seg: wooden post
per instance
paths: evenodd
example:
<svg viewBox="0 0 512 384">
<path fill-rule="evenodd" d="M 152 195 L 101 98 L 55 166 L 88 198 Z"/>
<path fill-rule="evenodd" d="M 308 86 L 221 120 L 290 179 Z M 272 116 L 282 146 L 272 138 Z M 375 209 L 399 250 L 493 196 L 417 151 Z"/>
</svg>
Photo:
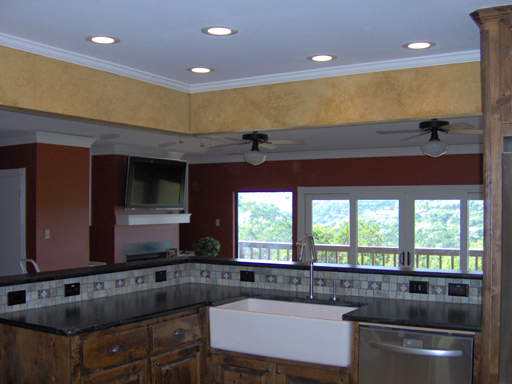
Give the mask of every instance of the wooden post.
<svg viewBox="0 0 512 384">
<path fill-rule="evenodd" d="M 502 163 L 503 139 L 511 120 L 511 83 L 512 79 L 511 52 L 512 48 L 510 26 L 512 15 L 512 5 L 477 10 L 470 15 L 480 28 L 481 48 L 482 105 L 484 128 L 484 187 L 485 191 L 484 242 L 485 255 L 483 260 L 482 327 L 481 383 L 492 384 L 499 382 L 500 330 L 502 266 Z"/>
</svg>

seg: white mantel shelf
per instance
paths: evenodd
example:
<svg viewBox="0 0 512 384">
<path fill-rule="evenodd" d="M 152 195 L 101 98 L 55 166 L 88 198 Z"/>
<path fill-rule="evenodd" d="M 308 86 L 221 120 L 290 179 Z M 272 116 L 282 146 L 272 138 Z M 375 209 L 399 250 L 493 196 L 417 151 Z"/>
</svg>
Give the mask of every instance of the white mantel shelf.
<svg viewBox="0 0 512 384">
<path fill-rule="evenodd" d="M 167 213 L 163 214 L 136 214 L 125 213 L 121 214 L 116 214 L 116 225 L 149 225 L 166 224 L 170 224 L 189 223 L 191 214 L 171 214 Z"/>
</svg>

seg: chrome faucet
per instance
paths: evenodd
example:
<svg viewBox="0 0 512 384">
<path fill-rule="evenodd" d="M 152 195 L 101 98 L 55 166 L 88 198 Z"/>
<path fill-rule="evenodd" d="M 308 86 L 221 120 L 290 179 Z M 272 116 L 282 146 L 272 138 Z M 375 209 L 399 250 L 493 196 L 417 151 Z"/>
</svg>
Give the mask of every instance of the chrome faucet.
<svg viewBox="0 0 512 384">
<path fill-rule="evenodd" d="M 301 262 L 306 261 L 304 258 L 304 250 L 306 246 L 306 243 L 308 243 L 310 248 L 310 256 L 308 261 L 310 265 L 310 283 L 309 298 L 314 300 L 314 262 L 318 262 L 314 241 L 313 234 L 306 234 L 297 242 L 296 246 L 300 247 L 300 251 L 298 260 Z"/>
</svg>

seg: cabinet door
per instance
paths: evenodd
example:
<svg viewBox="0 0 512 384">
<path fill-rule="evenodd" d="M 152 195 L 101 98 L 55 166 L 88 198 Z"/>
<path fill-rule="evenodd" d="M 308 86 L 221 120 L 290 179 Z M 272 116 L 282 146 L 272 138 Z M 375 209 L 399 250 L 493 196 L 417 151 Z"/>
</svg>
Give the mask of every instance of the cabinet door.
<svg viewBox="0 0 512 384">
<path fill-rule="evenodd" d="M 312 384 L 347 384 L 349 383 L 348 379 L 349 377 L 348 373 L 339 372 L 335 369 L 331 370 L 320 368 L 305 367 L 298 365 L 284 365 L 278 364 L 276 370 L 276 384 L 301 384 L 305 383 Z"/>
<path fill-rule="evenodd" d="M 165 353 L 151 358 L 153 384 L 201 384 L 201 345 L 196 345 L 179 349 L 169 353 Z"/>
<path fill-rule="evenodd" d="M 274 384 L 276 376 L 275 374 L 276 368 L 275 364 L 263 361 L 246 358 L 242 358 L 230 356 L 215 355 L 213 359 L 215 379 L 216 383 L 223 384 L 223 383 L 238 384 Z"/>
<path fill-rule="evenodd" d="M 124 365 L 111 369 L 92 374 L 86 377 L 82 377 L 81 384 L 145 384 L 149 383 L 147 361 L 145 360 Z"/>
</svg>

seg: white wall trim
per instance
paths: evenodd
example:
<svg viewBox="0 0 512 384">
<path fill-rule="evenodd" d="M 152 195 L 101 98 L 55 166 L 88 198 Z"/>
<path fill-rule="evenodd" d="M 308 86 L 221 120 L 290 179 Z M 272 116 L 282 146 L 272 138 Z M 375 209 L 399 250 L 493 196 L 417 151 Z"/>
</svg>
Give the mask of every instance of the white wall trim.
<svg viewBox="0 0 512 384">
<path fill-rule="evenodd" d="M 2 137 L 0 140 L 0 147 L 5 146 L 19 145 L 37 143 L 52 144 L 57 145 L 77 147 L 90 148 L 97 139 L 87 137 L 70 135 L 51 133 L 47 132 L 33 131 L 31 132 L 27 132 L 23 134 L 10 137 Z"/>
<path fill-rule="evenodd" d="M 91 156 L 102 155 L 119 155 L 132 156 L 149 157 L 169 159 L 173 159 L 178 160 L 182 158 L 184 154 L 180 152 L 174 152 L 161 149 L 139 147 L 135 147 L 126 145 L 111 144 L 109 145 L 99 145 L 91 147 Z"/>
<path fill-rule="evenodd" d="M 0 32 L 0 45 L 19 50 L 111 73 L 176 90 L 189 93 L 194 93 L 235 88 L 315 79 L 320 78 L 340 76 L 421 67 L 480 61 L 480 50 L 474 50 L 455 53 L 419 57 L 342 66 L 329 68 L 285 73 L 265 76 L 258 76 L 239 79 L 192 85 L 136 69 L 54 47 L 6 34 Z"/>
<path fill-rule="evenodd" d="M 0 32 L 0 45 L 19 50 L 51 58 L 95 69 L 115 74 L 134 79 L 176 90 L 186 92 L 190 92 L 190 86 L 186 84 L 167 78 L 125 66 L 109 62 L 99 59 L 68 51 L 6 34 Z"/>
<path fill-rule="evenodd" d="M 431 66 L 480 61 L 480 50 L 474 50 L 450 54 L 446 54 L 431 56 L 426 56 L 396 60 L 392 60 L 335 67 L 329 68 L 286 73 L 264 76 L 260 76 L 234 80 L 195 85 L 191 85 L 189 93 L 193 93 L 253 86 L 316 79 L 321 78 L 343 76 L 357 74 L 388 71 L 395 70 Z"/>
<path fill-rule="evenodd" d="M 266 161 L 303 160 L 346 158 L 390 157 L 409 156 L 424 156 L 419 146 L 415 147 L 381 148 L 367 149 L 338 150 L 328 151 L 314 151 L 298 152 L 274 153 L 266 152 L 267 156 Z M 240 162 L 244 162 L 243 155 L 234 155 L 218 156 L 212 155 L 210 156 L 183 156 L 183 160 L 186 160 L 190 164 L 227 163 Z M 466 145 L 452 145 L 448 147 L 447 155 L 454 154 L 472 154 L 483 153 L 483 148 L 481 144 L 468 144 Z"/>
</svg>

